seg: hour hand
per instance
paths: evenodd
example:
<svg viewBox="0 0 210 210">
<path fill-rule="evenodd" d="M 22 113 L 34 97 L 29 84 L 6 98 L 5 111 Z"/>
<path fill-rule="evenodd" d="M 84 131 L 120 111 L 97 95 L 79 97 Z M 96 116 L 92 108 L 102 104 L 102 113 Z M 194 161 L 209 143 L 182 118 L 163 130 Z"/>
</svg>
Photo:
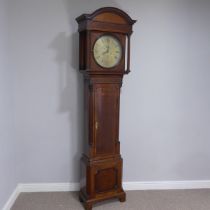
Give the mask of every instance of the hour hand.
<svg viewBox="0 0 210 210">
<path fill-rule="evenodd" d="M 109 48 L 108 47 L 105 49 L 107 50 L 102 53 L 103 55 L 109 52 Z"/>
</svg>

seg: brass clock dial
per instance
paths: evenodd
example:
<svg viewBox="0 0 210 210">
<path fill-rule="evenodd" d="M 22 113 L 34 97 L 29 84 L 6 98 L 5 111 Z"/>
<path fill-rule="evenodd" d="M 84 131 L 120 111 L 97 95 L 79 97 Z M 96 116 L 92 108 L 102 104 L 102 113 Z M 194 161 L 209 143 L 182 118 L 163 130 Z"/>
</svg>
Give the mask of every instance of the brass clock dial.
<svg viewBox="0 0 210 210">
<path fill-rule="evenodd" d="M 118 39 L 113 36 L 109 35 L 104 35 L 99 38 L 96 41 L 93 48 L 93 54 L 94 58 L 98 65 L 105 68 L 112 68 L 117 65 L 120 61 L 122 56 L 122 48 L 120 43 Z"/>
</svg>

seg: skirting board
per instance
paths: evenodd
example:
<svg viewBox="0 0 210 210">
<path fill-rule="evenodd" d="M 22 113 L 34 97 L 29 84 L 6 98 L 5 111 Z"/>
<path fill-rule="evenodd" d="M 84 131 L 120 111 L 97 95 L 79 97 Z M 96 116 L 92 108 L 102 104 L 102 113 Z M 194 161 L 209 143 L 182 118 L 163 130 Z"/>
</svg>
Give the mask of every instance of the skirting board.
<svg viewBox="0 0 210 210">
<path fill-rule="evenodd" d="M 2 210 L 10 210 L 10 209 L 14 203 L 18 196 L 20 192 L 19 193 L 18 188 L 17 186 L 13 192 L 4 206 Z"/>
<path fill-rule="evenodd" d="M 210 180 L 192 180 L 188 181 L 162 181 L 140 182 L 123 182 L 123 187 L 125 191 L 134 190 L 158 190 L 179 189 L 195 189 L 210 188 Z M 78 191 L 80 186 L 79 183 L 41 183 L 21 184 L 20 182 L 10 197 L 5 205 L 2 210 L 10 210 L 16 199 L 21 192 L 50 192 L 57 191 L 55 192 L 62 191 Z"/>
</svg>

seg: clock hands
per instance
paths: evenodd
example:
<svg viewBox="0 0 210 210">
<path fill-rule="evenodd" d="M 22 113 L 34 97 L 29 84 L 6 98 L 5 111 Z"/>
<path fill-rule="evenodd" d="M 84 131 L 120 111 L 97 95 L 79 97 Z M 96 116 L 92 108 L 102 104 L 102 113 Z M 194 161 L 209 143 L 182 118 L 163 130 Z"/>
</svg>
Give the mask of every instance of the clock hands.
<svg viewBox="0 0 210 210">
<path fill-rule="evenodd" d="M 109 45 L 106 47 L 106 51 L 102 53 L 102 55 L 107 54 L 109 53 L 109 49 L 110 49 Z"/>
<path fill-rule="evenodd" d="M 110 46 L 108 45 L 107 49 L 107 53 L 109 53 Z"/>
</svg>

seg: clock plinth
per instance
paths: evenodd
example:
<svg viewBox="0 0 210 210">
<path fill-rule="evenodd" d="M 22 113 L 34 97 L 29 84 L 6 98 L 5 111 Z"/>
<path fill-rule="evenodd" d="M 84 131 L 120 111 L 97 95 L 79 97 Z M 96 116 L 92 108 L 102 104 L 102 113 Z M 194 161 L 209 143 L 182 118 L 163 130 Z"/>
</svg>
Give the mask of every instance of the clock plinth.
<svg viewBox="0 0 210 210">
<path fill-rule="evenodd" d="M 86 210 L 91 210 L 93 205 L 97 202 L 113 198 L 117 198 L 121 202 L 126 201 L 126 195 L 122 187 L 122 159 L 120 153 L 119 128 L 119 115 L 120 91 L 122 84 L 123 75 L 129 73 L 130 55 L 130 36 L 132 32 L 132 26 L 135 22 L 124 12 L 116 8 L 106 7 L 98 10 L 91 14 L 85 14 L 80 16 L 76 19 L 79 25 L 80 43 L 80 71 L 84 74 L 85 116 L 85 141 L 84 139 L 85 149 L 81 160 L 82 164 L 82 171 L 81 188 L 79 198 L 83 203 Z M 125 70 L 126 46 L 127 48 L 127 70 Z"/>
<path fill-rule="evenodd" d="M 86 176 L 85 177 L 90 180 L 86 180 L 90 183 L 89 184 L 87 183 L 82 187 L 79 194 L 79 198 L 81 202 L 83 202 L 86 209 L 91 209 L 93 204 L 104 200 L 115 198 L 119 199 L 120 202 L 124 202 L 126 198 L 126 195 L 122 188 L 121 183 L 122 159 L 120 157 L 116 158 L 105 159 L 94 161 L 84 156 L 83 156 L 82 160 L 84 165 L 84 168 Z M 94 189 L 92 189 L 92 194 L 91 191 L 92 184 L 94 187 Z"/>
</svg>

